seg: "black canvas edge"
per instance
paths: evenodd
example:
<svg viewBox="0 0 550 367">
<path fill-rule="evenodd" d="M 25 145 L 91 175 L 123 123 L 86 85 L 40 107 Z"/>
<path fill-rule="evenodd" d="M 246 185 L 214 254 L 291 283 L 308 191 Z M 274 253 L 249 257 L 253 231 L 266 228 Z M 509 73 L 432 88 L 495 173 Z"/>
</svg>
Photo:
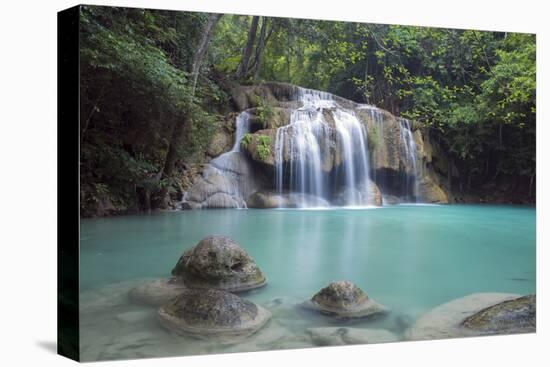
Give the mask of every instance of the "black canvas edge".
<svg viewBox="0 0 550 367">
<path fill-rule="evenodd" d="M 57 13 L 57 85 L 58 89 L 57 96 L 57 141 L 57 177 L 58 181 L 57 192 L 57 222 L 57 289 L 58 293 L 57 316 L 57 353 L 68 358 L 80 361 L 79 314 L 79 224 L 80 220 L 79 197 L 79 145 L 80 139 L 79 104 L 79 22 L 80 6 L 76 6 Z"/>
</svg>

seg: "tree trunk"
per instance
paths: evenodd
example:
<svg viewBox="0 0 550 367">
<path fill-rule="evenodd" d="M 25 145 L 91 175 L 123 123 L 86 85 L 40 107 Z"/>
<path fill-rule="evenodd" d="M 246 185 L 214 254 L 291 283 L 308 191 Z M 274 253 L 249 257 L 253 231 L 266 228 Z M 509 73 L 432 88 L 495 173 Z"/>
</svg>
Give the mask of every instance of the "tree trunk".
<svg viewBox="0 0 550 367">
<path fill-rule="evenodd" d="M 192 77 L 191 82 L 191 92 L 194 96 L 201 65 L 207 52 L 209 43 L 213 35 L 215 27 L 223 14 L 209 14 L 207 22 L 193 58 L 191 74 Z M 189 116 L 185 114 L 176 120 L 169 143 L 168 149 L 163 167 L 157 176 L 158 181 L 163 177 L 167 177 L 171 176 L 173 170 L 177 159 L 177 151 L 179 146 L 180 146 L 183 133 L 188 122 Z"/>
<path fill-rule="evenodd" d="M 267 32 L 267 27 L 269 19 L 270 18 L 264 17 L 262 19 L 262 25 L 260 31 L 260 37 L 257 44 L 255 54 L 255 61 L 252 69 L 253 81 L 257 81 L 261 67 L 263 56 L 263 52 L 266 44 L 267 38 L 266 36 Z"/>
<path fill-rule="evenodd" d="M 253 48 L 255 42 L 258 25 L 259 20 L 259 16 L 253 16 L 248 36 L 247 42 L 243 51 L 243 55 L 240 62 L 236 72 L 236 78 L 242 78 L 247 73 L 249 66 Z"/>
<path fill-rule="evenodd" d="M 209 14 L 206 26 L 203 33 L 193 58 L 191 73 L 192 79 L 192 95 L 194 95 L 198 78 L 204 57 L 208 48 L 208 45 L 213 35 L 214 28 L 221 18 L 222 14 Z"/>
<path fill-rule="evenodd" d="M 177 158 L 177 148 L 180 144 L 183 136 L 184 129 L 187 124 L 188 120 L 186 115 L 182 117 L 181 116 L 181 120 L 175 122 L 175 124 L 170 140 L 169 146 L 165 160 L 164 166 L 162 170 L 162 175 L 158 178 L 164 177 L 168 177 L 172 174 Z"/>
</svg>

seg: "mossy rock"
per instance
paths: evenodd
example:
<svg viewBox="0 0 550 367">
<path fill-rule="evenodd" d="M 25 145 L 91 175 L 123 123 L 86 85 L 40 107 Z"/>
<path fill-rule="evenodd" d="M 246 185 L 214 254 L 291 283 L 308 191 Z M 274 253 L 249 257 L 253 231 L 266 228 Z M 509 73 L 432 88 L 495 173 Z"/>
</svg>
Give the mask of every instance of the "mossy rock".
<svg viewBox="0 0 550 367">
<path fill-rule="evenodd" d="M 319 311 L 321 313 L 340 318 L 360 318 L 386 312 L 386 308 L 369 298 L 367 294 L 353 283 L 348 281 L 337 281 L 331 283 L 313 296 L 310 301 L 305 302 L 303 305 L 307 308 Z"/>
<path fill-rule="evenodd" d="M 170 303 L 161 307 L 158 312 L 159 320 L 162 326 L 174 333 L 202 339 L 219 339 L 230 342 L 233 338 L 250 336 L 267 323 L 271 317 L 271 313 L 265 309 L 249 301 L 228 292 L 217 290 L 188 289 Z"/>
<path fill-rule="evenodd" d="M 194 247 L 183 254 L 172 271 L 172 275 L 182 280 L 186 286 L 193 288 L 216 289 L 237 292 L 244 291 L 264 286 L 266 282 L 266 278 L 254 261 L 237 243 L 225 236 L 213 235 L 203 239 Z"/>
<path fill-rule="evenodd" d="M 275 163 L 274 153 L 275 149 L 276 129 L 267 129 L 258 131 L 252 134 L 246 134 L 241 142 L 241 148 L 245 150 L 247 154 L 253 161 L 274 167 Z"/>
<path fill-rule="evenodd" d="M 536 295 L 525 296 L 502 302 L 484 309 L 468 317 L 462 321 L 461 325 L 466 328 L 488 334 L 516 333 L 521 332 L 534 332 L 536 328 Z"/>
</svg>

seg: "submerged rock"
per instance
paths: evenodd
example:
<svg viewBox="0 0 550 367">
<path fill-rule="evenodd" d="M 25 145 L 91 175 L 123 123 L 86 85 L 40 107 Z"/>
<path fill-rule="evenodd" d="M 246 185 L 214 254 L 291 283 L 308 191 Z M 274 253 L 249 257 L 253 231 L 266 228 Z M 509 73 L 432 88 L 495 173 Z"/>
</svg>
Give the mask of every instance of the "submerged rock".
<svg viewBox="0 0 550 367">
<path fill-rule="evenodd" d="M 170 303 L 161 307 L 158 312 L 160 325 L 177 334 L 186 335 L 201 339 L 208 339 L 212 338 L 225 339 L 249 336 L 262 327 L 271 318 L 271 313 L 265 309 L 226 291 L 191 289 L 185 291 Z"/>
<path fill-rule="evenodd" d="M 331 283 L 313 296 L 311 300 L 304 303 L 305 307 L 316 310 L 329 315 L 344 318 L 357 318 L 369 316 L 386 311 L 385 307 L 369 298 L 367 294 L 354 284 L 348 281 L 339 281 Z"/>
<path fill-rule="evenodd" d="M 307 329 L 307 333 L 311 336 L 312 343 L 319 346 L 331 346 L 344 345 L 361 344 L 382 343 L 399 341 L 396 335 L 387 330 L 381 329 L 365 329 L 341 327 L 321 327 Z"/>
<path fill-rule="evenodd" d="M 140 311 L 130 311 L 117 314 L 116 319 L 119 321 L 130 324 L 135 323 L 141 323 L 145 320 L 152 316 L 151 315 L 150 310 L 144 310 Z"/>
<path fill-rule="evenodd" d="M 183 292 L 186 288 L 182 281 L 174 277 L 167 279 L 160 279 L 139 285 L 131 289 L 129 293 L 129 296 L 131 300 L 137 303 L 145 304 L 153 306 L 160 306 L 173 300 L 177 296 Z"/>
<path fill-rule="evenodd" d="M 266 278 L 254 261 L 237 243 L 225 236 L 213 235 L 203 239 L 194 247 L 183 254 L 172 271 L 172 275 L 183 281 L 186 286 L 193 288 L 219 289 L 234 292 L 244 291 L 264 286 L 266 282 Z"/>
<path fill-rule="evenodd" d="M 463 320 L 461 324 L 463 327 L 486 334 L 518 333 L 529 332 L 535 332 L 536 326 L 536 295 L 528 295 L 499 303 L 493 306 L 486 308 Z"/>
<path fill-rule="evenodd" d="M 536 312 L 535 307 L 535 296 L 528 296 L 522 297 L 516 294 L 498 293 L 477 293 L 448 302 L 435 308 L 420 318 L 416 322 L 406 333 L 407 340 L 423 340 L 497 334 L 504 334 L 534 332 Z"/>
</svg>

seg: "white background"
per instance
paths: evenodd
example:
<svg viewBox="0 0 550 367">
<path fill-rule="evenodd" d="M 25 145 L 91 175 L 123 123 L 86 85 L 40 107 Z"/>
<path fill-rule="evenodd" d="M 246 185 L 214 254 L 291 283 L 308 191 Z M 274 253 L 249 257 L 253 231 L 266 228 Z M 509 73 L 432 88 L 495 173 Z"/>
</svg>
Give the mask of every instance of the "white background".
<svg viewBox="0 0 550 367">
<path fill-rule="evenodd" d="M 74 363 L 55 354 L 56 326 L 56 145 L 56 12 L 78 3 L 62 0 L 30 1 L 4 0 L 0 15 L 0 64 L 1 107 L 0 114 L 0 362 L 2 366 L 66 366 Z M 484 365 L 514 366 L 549 365 L 548 293 L 544 291 L 548 284 L 549 266 L 548 196 L 544 190 L 548 185 L 548 109 L 550 14 L 543 0 L 504 1 L 462 0 L 445 1 L 405 0 L 352 1 L 292 0 L 161 0 L 121 1 L 87 1 L 94 4 L 287 16 L 327 19 L 529 32 L 537 33 L 538 100 L 537 107 L 537 259 L 538 331 L 536 335 L 505 336 L 426 342 L 408 342 L 380 345 L 322 348 L 289 351 L 156 359 L 98 363 L 97 366 L 234 366 L 295 365 L 299 364 L 372 366 L 379 365 L 472 366 Z"/>
</svg>

